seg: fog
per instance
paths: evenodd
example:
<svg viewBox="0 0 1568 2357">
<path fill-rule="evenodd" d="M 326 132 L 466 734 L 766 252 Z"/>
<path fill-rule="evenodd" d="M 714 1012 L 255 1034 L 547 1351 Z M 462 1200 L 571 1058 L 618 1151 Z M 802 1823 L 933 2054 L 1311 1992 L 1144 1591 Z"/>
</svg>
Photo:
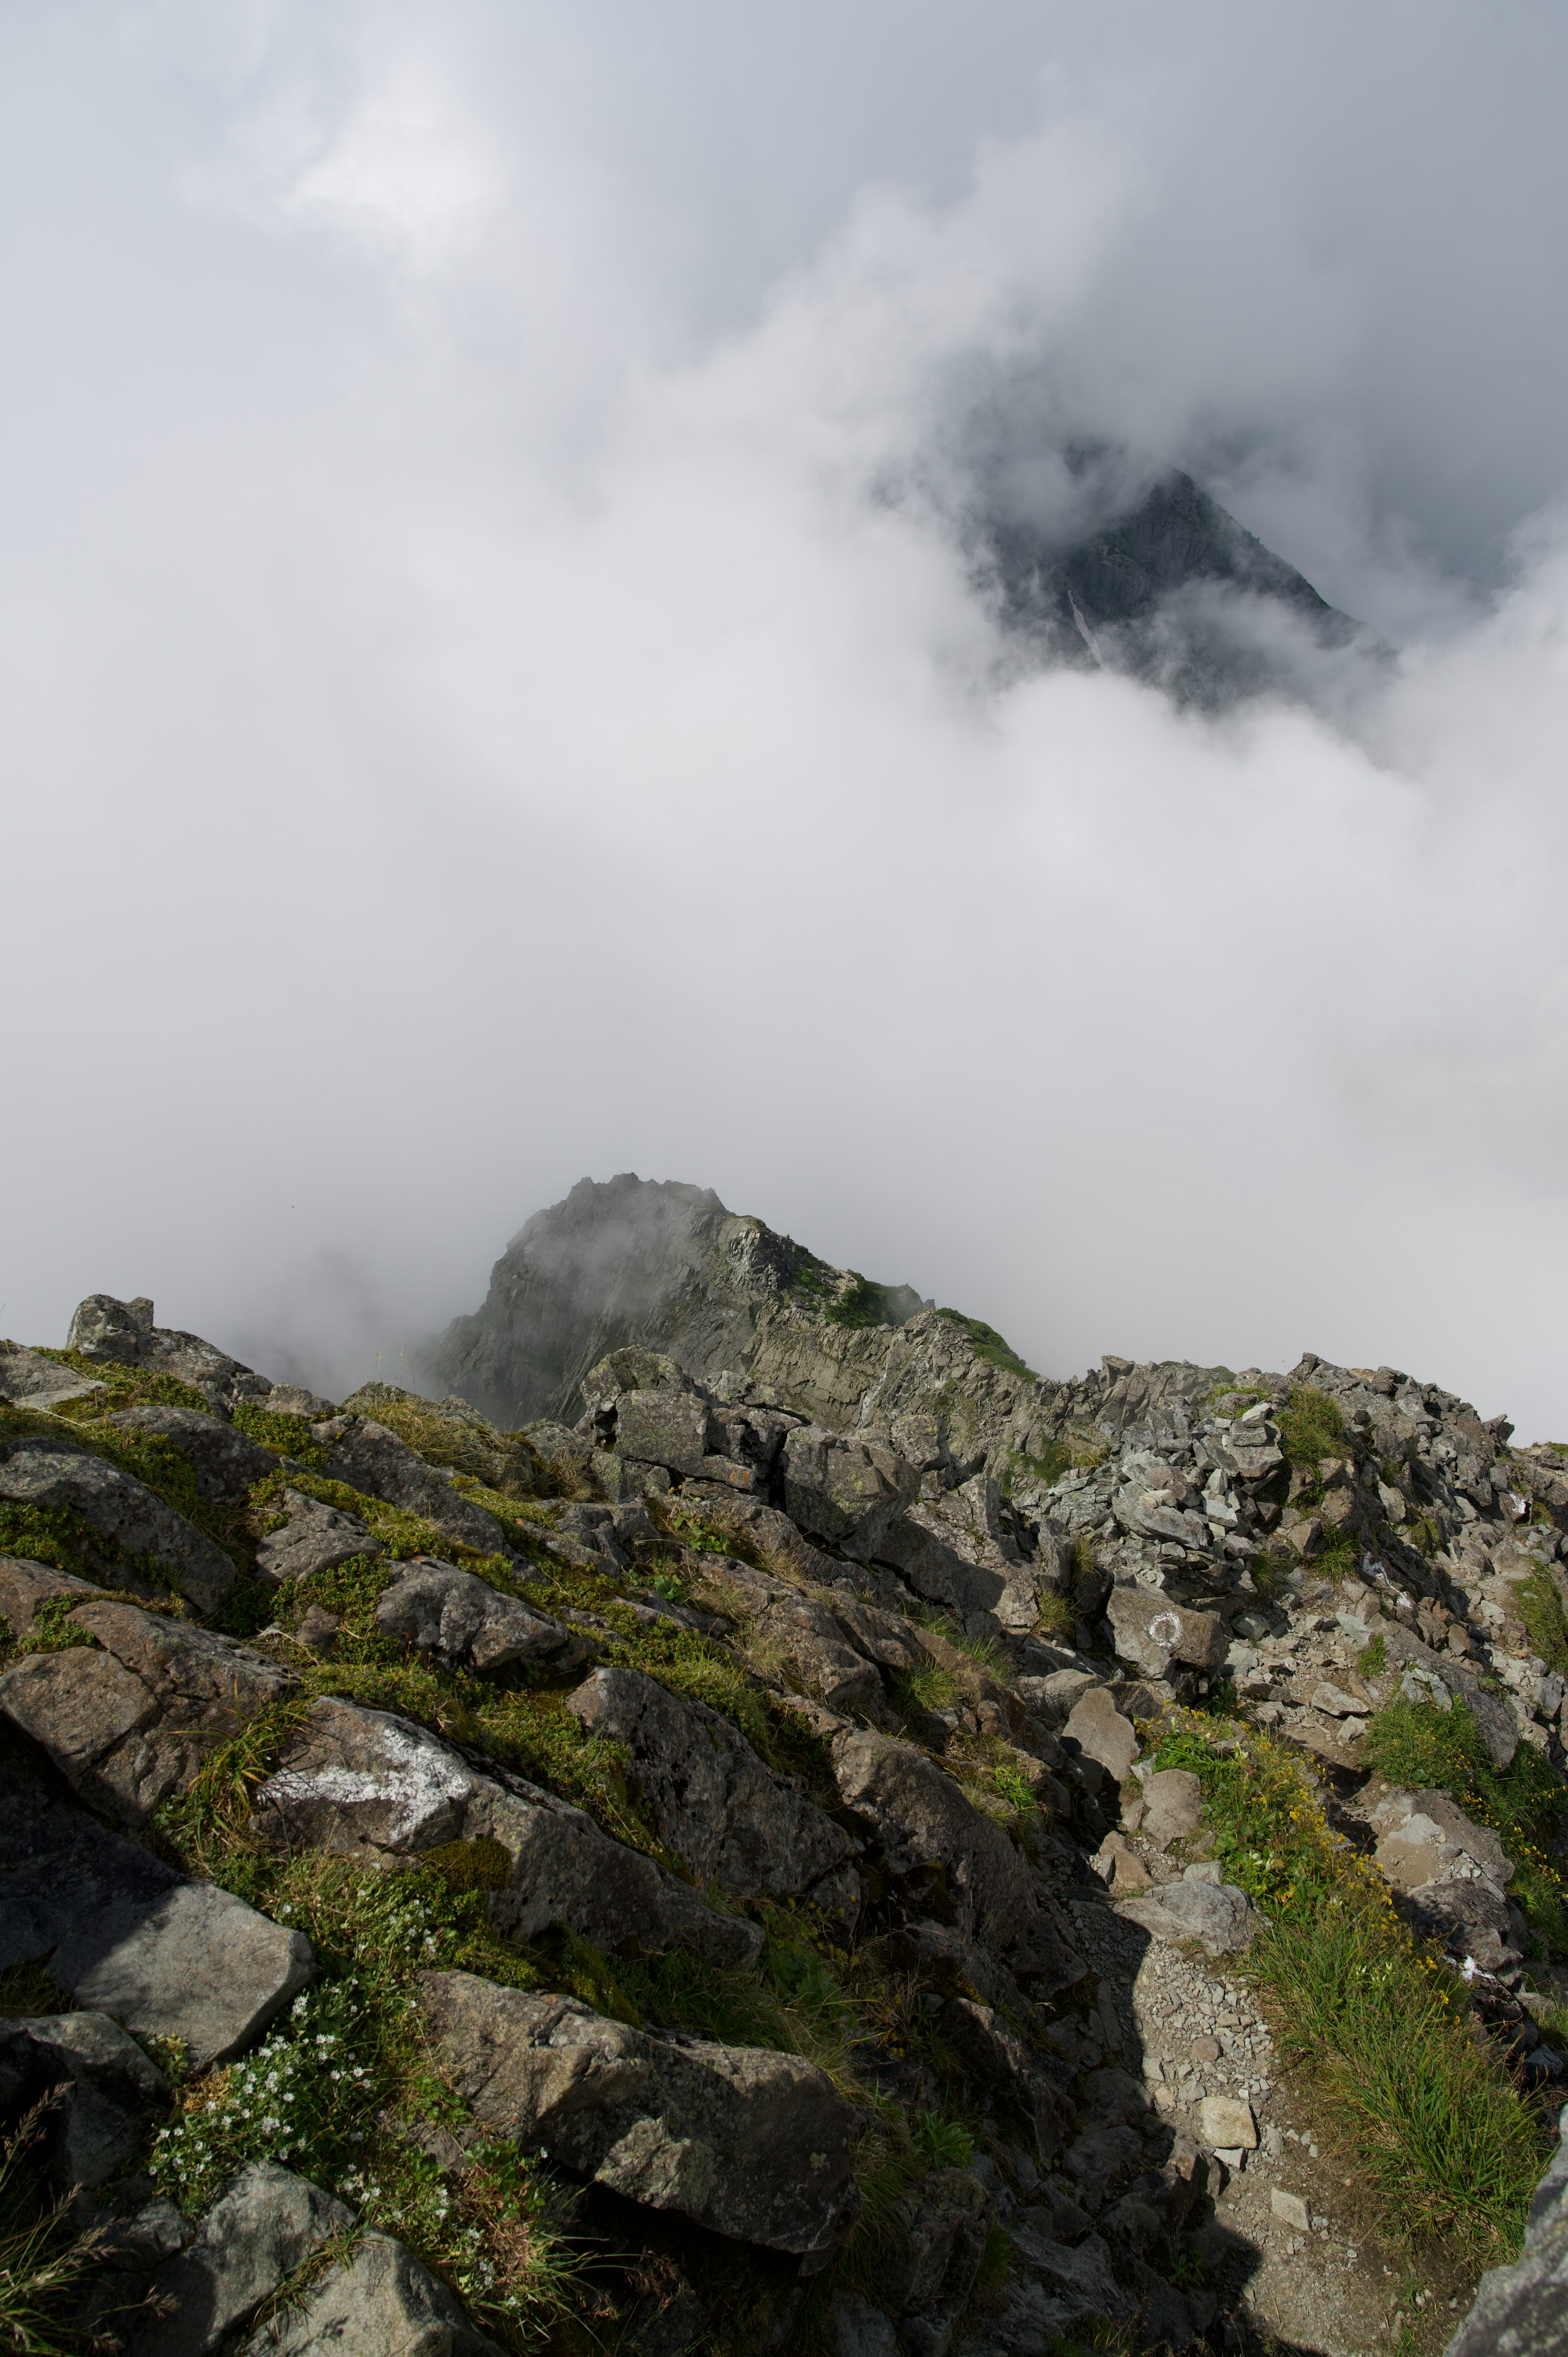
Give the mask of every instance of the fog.
<svg viewBox="0 0 1568 2357">
<path fill-rule="evenodd" d="M 6 1055 L 0 1331 L 56 1343 L 82 1293 L 152 1294 L 159 1318 L 336 1394 L 478 1299 L 507 1237 L 583 1174 L 687 1178 L 848 1265 L 983 1316 L 1053 1374 L 1119 1353 L 1289 1366 L 1302 1351 L 1432 1376 L 1541 1437 L 1567 1434 L 1563 883 L 1568 880 L 1568 318 L 1557 255 L 1568 161 L 1554 117 L 1568 56 L 1560 8 L 1383 7 L 806 5 L 765 21 L 714 5 L 61 5 L 0 14 L 0 190 L 7 361 L 0 379 Z M 1086 434 L 1186 468 L 1399 654 L 1378 694 L 1334 715 L 1261 702 L 1211 722 L 1109 674 L 1019 669 L 967 572 L 962 520 L 980 483 L 1039 506 L 1065 441 Z"/>
</svg>

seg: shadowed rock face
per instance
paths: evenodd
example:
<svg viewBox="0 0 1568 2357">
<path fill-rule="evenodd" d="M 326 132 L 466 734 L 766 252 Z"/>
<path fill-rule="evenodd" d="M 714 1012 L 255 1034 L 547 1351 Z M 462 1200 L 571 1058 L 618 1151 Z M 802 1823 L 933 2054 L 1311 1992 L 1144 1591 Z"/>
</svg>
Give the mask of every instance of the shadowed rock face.
<svg viewBox="0 0 1568 2357">
<path fill-rule="evenodd" d="M 564 1201 L 530 1218 L 494 1266 L 488 1299 L 479 1313 L 456 1319 L 421 1367 L 427 1383 L 457 1391 L 506 1428 L 540 1416 L 574 1424 L 581 1411 L 581 1381 L 600 1360 L 630 1345 L 668 1352 L 699 1376 L 749 1365 L 764 1313 L 793 1301 L 815 1328 L 846 1298 L 853 1325 L 830 1328 L 847 1338 L 880 1315 L 896 1326 L 925 1306 L 911 1287 L 868 1285 L 852 1272 L 829 1269 L 802 1247 L 753 1218 L 731 1214 L 710 1189 L 624 1174 L 605 1183 L 582 1179 Z"/>
<path fill-rule="evenodd" d="M 1012 635 L 1050 662 L 1127 673 L 1162 686 L 1180 702 L 1217 711 L 1252 694 L 1284 693 L 1316 702 L 1352 662 L 1386 659 L 1388 651 L 1373 633 L 1329 604 L 1296 569 L 1269 549 L 1187 475 L 1170 468 L 1128 502 L 1067 534 L 1018 520 L 987 522 L 981 529 L 980 570 Z"/>
</svg>

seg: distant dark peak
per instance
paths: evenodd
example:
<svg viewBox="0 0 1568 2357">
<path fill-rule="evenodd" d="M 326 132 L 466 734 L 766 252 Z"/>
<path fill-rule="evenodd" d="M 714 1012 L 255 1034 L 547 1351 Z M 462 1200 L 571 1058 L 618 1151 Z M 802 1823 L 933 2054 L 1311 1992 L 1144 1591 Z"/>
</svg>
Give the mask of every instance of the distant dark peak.
<svg viewBox="0 0 1568 2357">
<path fill-rule="evenodd" d="M 1100 454 L 1081 446 L 1066 458 L 1066 474 L 1081 493 L 1048 522 L 1009 511 L 995 492 L 975 531 L 975 571 L 1006 632 L 1026 661 L 1123 673 L 1160 686 L 1182 703 L 1217 711 L 1251 695 L 1273 693 L 1317 704 L 1344 692 L 1347 667 L 1386 659 L 1389 651 L 1371 631 L 1326 602 L 1303 575 L 1247 530 L 1186 473 L 1169 468 L 1118 499 Z"/>
</svg>

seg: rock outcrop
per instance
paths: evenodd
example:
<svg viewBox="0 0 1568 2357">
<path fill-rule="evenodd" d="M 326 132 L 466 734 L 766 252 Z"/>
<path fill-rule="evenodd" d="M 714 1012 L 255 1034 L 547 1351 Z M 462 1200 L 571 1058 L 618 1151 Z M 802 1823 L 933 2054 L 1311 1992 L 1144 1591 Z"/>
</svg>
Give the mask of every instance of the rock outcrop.
<svg viewBox="0 0 1568 2357">
<path fill-rule="evenodd" d="M 1112 1361 L 1072 1383 L 1033 1376 L 989 1328 L 822 1264 L 699 1192 L 618 1181 L 531 1224 L 497 1275 L 505 1312 L 457 1338 L 511 1415 L 548 1407 L 526 1436 L 495 1430 L 477 1405 L 368 1385 L 339 1409 L 153 1324 L 150 1304 L 85 1303 L 66 1353 L 6 1344 L 0 1362 L 0 1971 L 16 2003 L 0 2023 L 0 2131 L 34 2138 L 40 2202 L 70 2189 L 98 2272 L 56 2299 L 55 2321 L 140 2352 L 512 2351 L 525 2317 L 576 2303 L 627 2349 L 674 2357 L 722 2320 L 760 2352 L 817 2340 L 843 2357 L 1018 2357 L 1101 2329 L 1145 2350 L 1251 2331 L 1359 2348 L 1396 2327 L 1390 2304 L 1350 2317 L 1355 2275 L 1305 2120 L 1317 2097 L 1281 2056 L 1253 1985 L 1297 1915 L 1273 1848 L 1312 1820 L 1317 1872 L 1379 1893 L 1377 1938 L 1417 1943 L 1500 2103 L 1527 2106 L 1566 2081 L 1551 1813 L 1564 1781 L 1568 1467 L 1435 1387 L 1305 1357 L 1289 1374 Z M 1488 2277 L 1468 2332 L 1548 2357 L 1561 2287 L 1555 2169 L 1518 2265 Z M 1215 1798 L 1251 1778 L 1244 1839 Z"/>
</svg>

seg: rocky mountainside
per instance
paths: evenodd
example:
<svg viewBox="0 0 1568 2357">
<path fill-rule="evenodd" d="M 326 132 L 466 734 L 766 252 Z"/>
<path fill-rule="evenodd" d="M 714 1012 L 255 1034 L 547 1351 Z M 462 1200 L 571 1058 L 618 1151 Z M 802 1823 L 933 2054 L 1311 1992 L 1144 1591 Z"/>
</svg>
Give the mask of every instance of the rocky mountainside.
<svg viewBox="0 0 1568 2357">
<path fill-rule="evenodd" d="M 1558 2351 L 1567 2346 L 1568 2191 L 1557 2136 L 1568 2050 L 1567 1461 L 1426 1383 L 1304 1358 L 1289 1373 L 1112 1361 L 1070 1385 L 1034 1377 L 988 1329 L 823 1265 L 699 1191 L 619 1180 L 531 1222 L 454 1340 L 508 1411 L 369 1383 L 340 1404 L 268 1381 L 136 1302 L 85 1300 L 63 1349 L 0 1345 L 0 2100 L 9 2208 L 0 2211 L 0 2327 L 98 2351 L 472 2357 L 487 2352 L 1043 2357 L 1073 2350 Z M 609 1215 L 653 1249 L 633 1267 L 605 1248 Z"/>
<path fill-rule="evenodd" d="M 1122 672 L 1159 684 L 1181 702 L 1217 711 L 1260 692 L 1285 693 L 1316 703 L 1343 682 L 1352 663 L 1385 661 L 1389 651 L 1372 632 L 1329 604 L 1299 572 L 1254 536 L 1186 473 L 1167 468 L 1131 494 L 1118 495 L 1108 453 L 1097 449 L 1074 454 L 1084 489 L 1070 521 L 1052 528 L 1009 511 L 986 516 L 977 528 L 977 569 L 1008 632 L 1039 660 Z"/>
</svg>

